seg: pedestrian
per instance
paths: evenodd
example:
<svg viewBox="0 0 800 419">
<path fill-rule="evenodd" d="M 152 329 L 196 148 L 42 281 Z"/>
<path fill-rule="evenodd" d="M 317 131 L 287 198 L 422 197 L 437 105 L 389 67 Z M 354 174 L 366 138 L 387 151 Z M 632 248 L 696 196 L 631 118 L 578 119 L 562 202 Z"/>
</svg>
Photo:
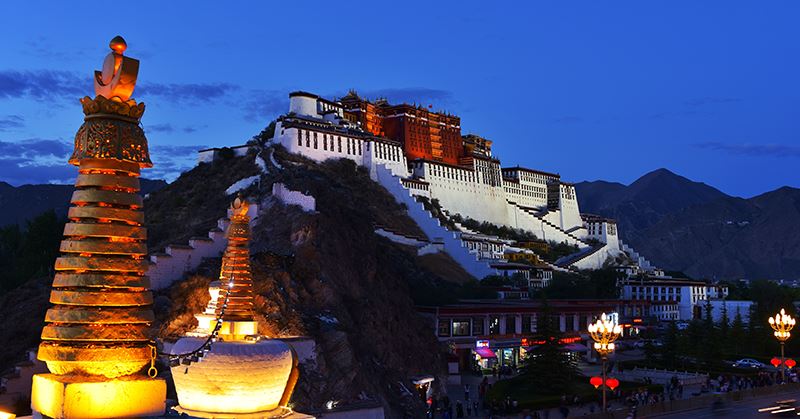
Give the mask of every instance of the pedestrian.
<svg viewBox="0 0 800 419">
<path fill-rule="evenodd" d="M 464 400 L 468 402 L 470 398 L 470 386 L 469 384 L 465 384 L 464 387 Z"/>
<path fill-rule="evenodd" d="M 461 401 L 457 401 L 456 404 L 456 418 L 464 418 L 464 410 Z"/>
</svg>

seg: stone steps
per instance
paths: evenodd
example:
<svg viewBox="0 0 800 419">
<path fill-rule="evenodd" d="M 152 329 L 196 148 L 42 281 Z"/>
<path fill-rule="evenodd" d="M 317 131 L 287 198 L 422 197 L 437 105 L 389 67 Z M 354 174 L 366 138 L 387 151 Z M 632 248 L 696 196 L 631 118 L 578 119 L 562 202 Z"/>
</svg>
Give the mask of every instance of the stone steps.
<svg viewBox="0 0 800 419">
<path fill-rule="evenodd" d="M 166 288 L 182 278 L 189 272 L 196 270 L 205 258 L 211 258 L 220 257 L 227 244 L 226 233 L 227 229 L 230 224 L 230 219 L 226 217 L 217 219 L 217 226 L 209 230 L 206 237 L 201 236 L 189 238 L 188 244 L 171 244 L 165 247 L 164 251 L 152 253 L 148 256 L 150 264 L 147 274 L 150 278 L 152 289 L 157 290 Z M 258 213 L 258 208 L 256 204 L 250 204 L 249 211 L 252 224 Z"/>
</svg>

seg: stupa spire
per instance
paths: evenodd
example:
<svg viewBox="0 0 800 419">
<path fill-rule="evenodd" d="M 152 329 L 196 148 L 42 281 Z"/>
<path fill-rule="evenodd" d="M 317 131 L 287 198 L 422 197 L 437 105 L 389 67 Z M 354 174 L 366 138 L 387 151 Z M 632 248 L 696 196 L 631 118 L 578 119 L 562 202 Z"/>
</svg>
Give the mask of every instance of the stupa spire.
<svg viewBox="0 0 800 419">
<path fill-rule="evenodd" d="M 146 138 L 139 124 L 145 106 L 130 98 L 136 83 L 139 61 L 121 55 L 127 46 L 120 36 L 110 43 L 112 50 L 106 58 L 102 70 L 95 72 L 96 99 L 81 98 L 85 119 L 75 138 L 75 150 L 68 162 L 79 167 L 60 251 L 62 255 L 56 261 L 50 301 L 53 305 L 47 312 L 38 353 L 52 374 L 38 374 L 33 379 L 32 401 L 33 409 L 49 417 L 105 417 L 158 415 L 163 409 L 166 387 L 162 379 L 151 379 L 144 374 L 146 367 L 154 365 L 155 353 L 152 343 L 152 324 L 154 320 L 146 256 L 147 250 L 142 197 L 138 194 L 140 169 L 151 166 Z M 155 367 L 149 373 L 155 378 Z"/>
<path fill-rule="evenodd" d="M 231 222 L 228 228 L 227 236 L 228 244 L 223 256 L 220 274 L 220 280 L 225 291 L 221 292 L 218 298 L 217 309 L 221 308 L 223 302 L 227 296 L 228 302 L 226 311 L 222 319 L 226 322 L 232 321 L 243 322 L 251 322 L 255 324 L 253 308 L 254 298 L 249 249 L 250 227 L 250 218 L 248 214 L 249 206 L 242 196 L 238 196 L 231 205 Z"/>
</svg>

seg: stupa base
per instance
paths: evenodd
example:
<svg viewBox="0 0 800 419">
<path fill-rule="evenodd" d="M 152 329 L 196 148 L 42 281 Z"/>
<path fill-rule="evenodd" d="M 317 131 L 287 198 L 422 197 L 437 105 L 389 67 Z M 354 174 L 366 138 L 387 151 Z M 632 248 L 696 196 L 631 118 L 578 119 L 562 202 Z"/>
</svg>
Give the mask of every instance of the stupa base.
<svg viewBox="0 0 800 419">
<path fill-rule="evenodd" d="M 176 412 L 187 415 L 194 418 L 215 419 L 315 419 L 315 417 L 281 408 L 275 409 L 270 411 L 266 411 L 250 413 L 231 413 L 209 412 L 203 412 L 187 409 L 178 406 L 171 408 Z"/>
<path fill-rule="evenodd" d="M 99 418 L 160 416 L 165 413 L 166 383 L 162 378 L 135 377 L 106 380 L 75 376 L 59 376 L 52 374 L 38 374 L 33 376 L 31 400 L 31 407 L 34 412 L 34 417 L 43 416 L 59 419 L 79 418 L 90 419 Z"/>
</svg>

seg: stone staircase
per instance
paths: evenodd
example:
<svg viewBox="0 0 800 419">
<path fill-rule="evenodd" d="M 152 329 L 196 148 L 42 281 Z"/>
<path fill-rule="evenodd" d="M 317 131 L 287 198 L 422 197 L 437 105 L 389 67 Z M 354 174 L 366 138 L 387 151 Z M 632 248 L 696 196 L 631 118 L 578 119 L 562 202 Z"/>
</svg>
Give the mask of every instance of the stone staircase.
<svg viewBox="0 0 800 419">
<path fill-rule="evenodd" d="M 577 271 L 577 268 L 573 265 L 584 259 L 595 254 L 600 251 L 605 247 L 605 244 L 599 246 L 595 246 L 563 257 L 558 259 L 555 263 L 556 265 L 566 269 Z"/>
<path fill-rule="evenodd" d="M 461 240 L 461 232 L 452 232 L 440 223 L 439 219 L 426 210 L 421 202 L 416 201 L 415 197 L 402 183 L 402 179 L 394 174 L 383 165 L 377 165 L 372 175 L 373 179 L 389 191 L 398 202 L 406 206 L 408 215 L 414 220 L 423 232 L 427 235 L 430 245 L 419 249 L 437 249 L 445 252 L 466 271 L 479 280 L 489 275 L 497 275 L 497 270 L 493 268 L 485 261 L 481 260 L 464 245 Z"/>
<path fill-rule="evenodd" d="M 590 244 L 579 238 L 570 232 L 565 230 L 545 219 L 545 215 L 547 214 L 547 210 L 540 210 L 538 211 L 532 208 L 521 206 L 517 204 L 509 202 L 509 204 L 516 206 L 521 211 L 534 217 L 555 232 L 557 236 L 565 236 L 571 240 L 555 240 L 558 241 L 572 241 L 580 247 L 591 247 Z M 582 228 L 580 227 L 576 227 L 573 231 Z M 544 238 L 548 240 L 552 238 Z"/>
<path fill-rule="evenodd" d="M 620 240 L 619 243 L 620 249 L 638 264 L 640 268 L 644 270 L 650 272 L 657 268 L 648 260 L 642 256 L 631 247 Z"/>
<path fill-rule="evenodd" d="M 164 251 L 152 253 L 148 256 L 150 264 L 147 274 L 150 278 L 152 289 L 157 290 L 166 288 L 176 281 L 181 279 L 189 272 L 196 270 L 205 258 L 219 258 L 227 245 L 226 232 L 230 222 L 229 218 L 224 217 L 217 220 L 217 226 L 208 231 L 207 236 L 191 237 L 187 244 L 171 244 L 165 247 Z M 258 204 L 251 204 L 248 209 L 252 224 L 258 213 Z"/>
</svg>

